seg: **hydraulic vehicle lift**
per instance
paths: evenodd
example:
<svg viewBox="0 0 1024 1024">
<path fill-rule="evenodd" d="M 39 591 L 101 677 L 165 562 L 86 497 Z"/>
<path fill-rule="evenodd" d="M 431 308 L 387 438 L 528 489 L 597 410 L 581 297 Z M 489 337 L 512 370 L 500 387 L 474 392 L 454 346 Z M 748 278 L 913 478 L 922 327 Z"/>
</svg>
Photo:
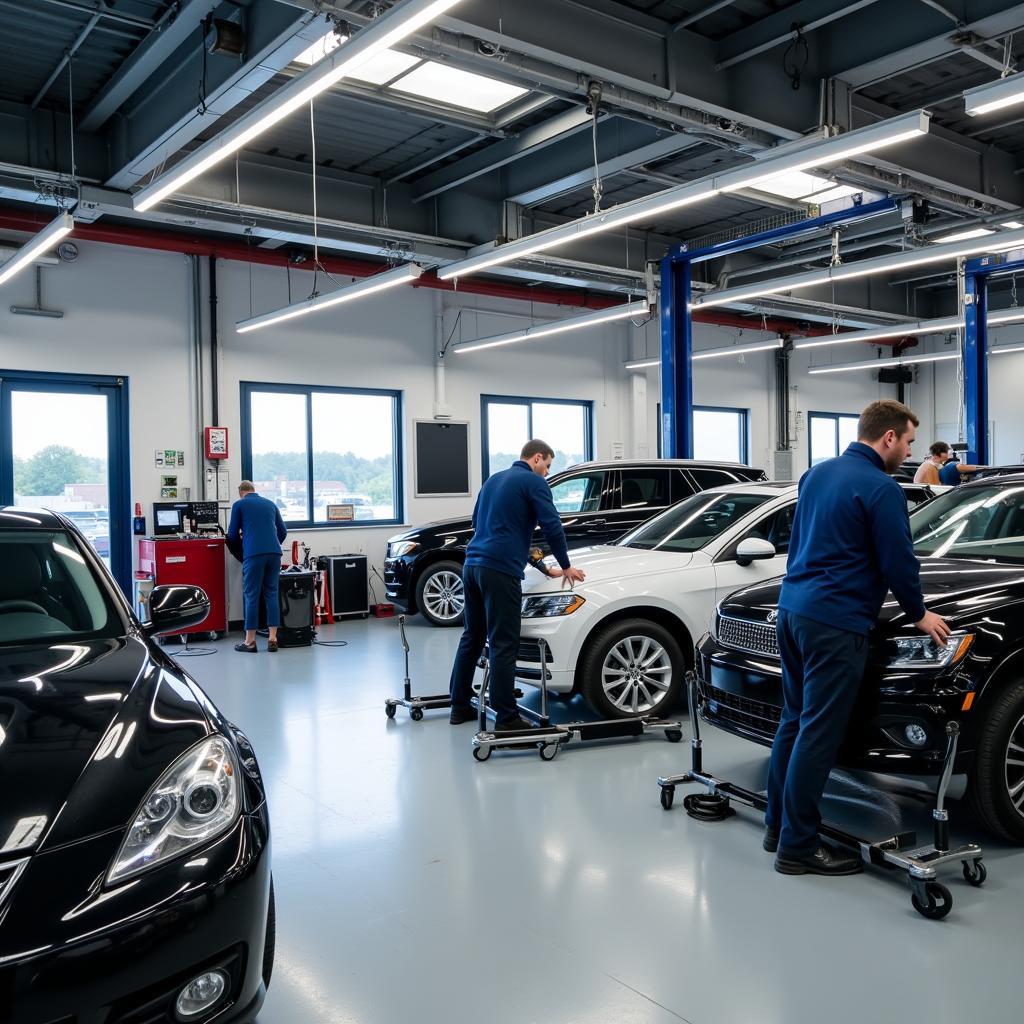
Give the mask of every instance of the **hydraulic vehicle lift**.
<svg viewBox="0 0 1024 1024">
<path fill-rule="evenodd" d="M 859 855 L 865 864 L 905 872 L 910 888 L 913 907 L 924 917 L 934 920 L 943 919 L 952 909 L 953 899 L 950 890 L 937 880 L 938 869 L 960 861 L 965 882 L 976 887 L 983 885 L 987 877 L 982 848 L 972 843 L 951 849 L 949 838 L 949 815 L 943 804 L 952 773 L 959 733 L 958 723 L 948 722 L 946 729 L 948 745 L 933 812 L 934 833 L 932 845 L 918 846 L 916 832 L 906 832 L 873 842 L 826 823 L 819 828 L 821 836 Z M 768 805 L 766 796 L 718 778 L 703 769 L 695 673 L 690 672 L 687 676 L 693 732 L 690 770 L 678 775 L 659 778 L 662 808 L 672 809 L 676 785 L 695 783 L 704 787 L 705 792 L 688 794 L 683 801 L 684 808 L 691 817 L 707 821 L 725 820 L 736 812 L 729 806 L 733 800 L 763 813 Z"/>
</svg>

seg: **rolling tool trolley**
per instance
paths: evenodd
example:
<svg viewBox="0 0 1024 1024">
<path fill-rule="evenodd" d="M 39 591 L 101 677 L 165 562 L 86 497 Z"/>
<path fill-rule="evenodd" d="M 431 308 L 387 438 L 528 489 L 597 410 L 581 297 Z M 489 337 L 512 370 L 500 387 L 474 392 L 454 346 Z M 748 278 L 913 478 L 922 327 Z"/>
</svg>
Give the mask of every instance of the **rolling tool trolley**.
<svg viewBox="0 0 1024 1024">
<path fill-rule="evenodd" d="M 679 742 L 683 735 L 681 722 L 645 717 L 589 722 L 575 722 L 553 725 L 548 714 L 548 695 L 547 684 L 550 674 L 547 668 L 547 644 L 540 637 L 541 691 L 541 707 L 539 712 L 520 706 L 519 713 L 538 723 L 538 728 L 501 731 L 490 731 L 487 726 L 488 707 L 486 701 L 490 678 L 490 662 L 484 661 L 484 677 L 477 703 L 479 715 L 478 730 L 472 741 L 473 758 L 481 762 L 488 760 L 494 748 L 516 750 L 536 748 L 542 760 L 551 761 L 556 757 L 562 746 L 573 741 L 588 741 L 639 737 L 650 732 L 662 732 L 669 742 Z"/>
<path fill-rule="evenodd" d="M 987 876 L 982 849 L 974 843 L 951 849 L 949 842 L 949 815 L 944 803 L 953 768 L 959 733 L 959 724 L 950 721 L 946 728 L 948 745 L 933 812 L 934 832 L 932 845 L 918 846 L 916 832 L 901 833 L 880 841 L 872 842 L 823 822 L 818 834 L 860 855 L 864 863 L 905 872 L 910 888 L 913 907 L 924 917 L 935 920 L 943 919 L 951 910 L 953 901 L 951 891 L 937 880 L 938 869 L 961 861 L 964 880 L 976 888 L 983 885 Z M 707 821 L 724 820 L 735 813 L 731 806 L 732 800 L 764 813 L 767 806 L 766 796 L 718 778 L 703 769 L 695 674 L 691 671 L 687 676 L 693 732 L 690 770 L 679 775 L 659 778 L 662 808 L 671 809 L 677 784 L 698 783 L 706 792 L 688 794 L 683 801 L 684 808 L 691 817 Z"/>
</svg>

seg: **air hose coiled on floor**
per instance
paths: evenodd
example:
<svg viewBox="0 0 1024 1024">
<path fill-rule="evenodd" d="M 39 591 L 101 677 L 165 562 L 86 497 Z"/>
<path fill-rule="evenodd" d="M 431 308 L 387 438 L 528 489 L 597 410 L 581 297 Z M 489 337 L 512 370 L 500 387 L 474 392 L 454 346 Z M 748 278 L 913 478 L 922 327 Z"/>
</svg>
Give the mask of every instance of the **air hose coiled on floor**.
<svg viewBox="0 0 1024 1024">
<path fill-rule="evenodd" d="M 722 821 L 735 814 L 735 810 L 731 807 L 728 796 L 715 793 L 691 793 L 684 798 L 683 803 L 684 810 L 692 818 L 703 821 Z"/>
</svg>

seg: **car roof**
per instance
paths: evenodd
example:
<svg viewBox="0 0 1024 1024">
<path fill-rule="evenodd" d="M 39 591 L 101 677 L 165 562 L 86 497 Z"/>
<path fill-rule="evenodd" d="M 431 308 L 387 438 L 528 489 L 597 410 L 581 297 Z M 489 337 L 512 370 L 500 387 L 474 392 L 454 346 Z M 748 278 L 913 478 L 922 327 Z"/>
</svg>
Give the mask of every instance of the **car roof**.
<svg viewBox="0 0 1024 1024">
<path fill-rule="evenodd" d="M 735 493 L 754 494 L 769 492 L 773 492 L 778 496 L 787 496 L 788 491 L 797 492 L 797 483 L 788 481 L 742 481 L 732 484 L 719 486 L 706 489 L 696 493 L 701 494 Z"/>
<path fill-rule="evenodd" d="M 625 468 L 630 469 L 641 468 L 704 468 L 739 469 L 749 473 L 763 472 L 761 470 L 739 462 L 680 459 L 645 459 L 621 460 L 595 460 L 576 464 L 563 470 L 558 470 L 559 474 L 586 469 L 599 468 L 604 469 Z"/>
<path fill-rule="evenodd" d="M 64 529 L 66 525 L 64 518 L 57 513 L 47 509 L 27 507 L 5 506 L 0 508 L 0 529 L 24 529 L 28 527 L 38 527 L 46 529 Z"/>
</svg>

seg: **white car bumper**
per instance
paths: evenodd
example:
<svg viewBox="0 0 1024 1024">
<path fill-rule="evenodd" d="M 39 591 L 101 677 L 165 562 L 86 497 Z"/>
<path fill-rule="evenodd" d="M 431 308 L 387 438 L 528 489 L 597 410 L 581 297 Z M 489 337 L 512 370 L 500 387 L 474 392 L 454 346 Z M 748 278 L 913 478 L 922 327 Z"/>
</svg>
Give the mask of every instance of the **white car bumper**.
<svg viewBox="0 0 1024 1024">
<path fill-rule="evenodd" d="M 550 618 L 522 619 L 519 653 L 516 665 L 516 684 L 540 687 L 540 647 L 537 641 L 543 637 L 548 649 L 548 688 L 550 692 L 561 693 L 572 692 L 576 667 L 571 662 L 572 635 L 574 631 L 568 619 Z"/>
</svg>

